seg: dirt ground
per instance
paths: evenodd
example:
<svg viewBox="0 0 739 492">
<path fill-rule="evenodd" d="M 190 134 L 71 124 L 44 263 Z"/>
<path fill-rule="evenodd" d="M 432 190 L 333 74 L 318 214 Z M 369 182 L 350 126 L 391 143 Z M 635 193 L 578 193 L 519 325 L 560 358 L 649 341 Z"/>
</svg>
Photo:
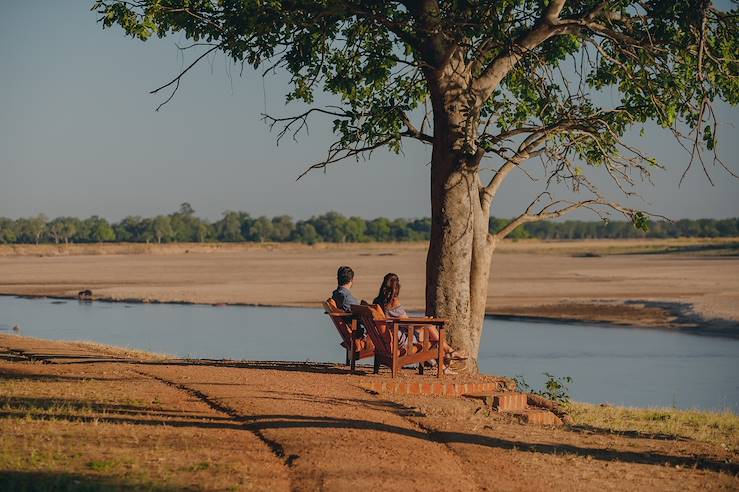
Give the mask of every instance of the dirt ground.
<svg viewBox="0 0 739 492">
<path fill-rule="evenodd" d="M 542 427 L 520 424 L 501 414 L 490 413 L 476 400 L 378 394 L 363 390 L 358 383 L 373 375 L 349 375 L 342 366 L 312 365 L 229 364 L 207 361 L 178 361 L 126 356 L 70 343 L 46 341 L 0 334 L 0 490 L 135 490 L 437 490 L 453 491 L 504 490 L 738 490 L 739 480 L 736 448 L 682 438 L 626 432 L 616 433 L 590 426 Z"/>
<path fill-rule="evenodd" d="M 335 288 L 335 272 L 338 265 L 350 264 L 356 272 L 354 294 L 367 300 L 373 298 L 384 274 L 391 271 L 401 276 L 403 304 L 412 309 L 423 310 L 426 244 L 283 245 L 221 244 L 189 245 L 93 245 L 0 247 L 0 293 L 31 295 L 75 296 L 81 289 L 91 289 L 96 299 L 304 306 L 316 306 Z M 738 240 L 680 240 L 523 241 L 502 243 L 494 259 L 487 307 L 490 314 L 610 322 L 639 326 L 668 327 L 739 336 L 739 256 L 733 253 Z M 657 254 L 662 251 L 678 251 L 668 254 Z"/>
</svg>

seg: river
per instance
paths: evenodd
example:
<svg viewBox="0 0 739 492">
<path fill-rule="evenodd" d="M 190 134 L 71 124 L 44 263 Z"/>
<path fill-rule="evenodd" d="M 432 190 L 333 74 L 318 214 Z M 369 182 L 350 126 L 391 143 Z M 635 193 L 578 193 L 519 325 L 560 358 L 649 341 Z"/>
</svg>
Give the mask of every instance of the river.
<svg viewBox="0 0 739 492">
<path fill-rule="evenodd" d="M 544 371 L 560 377 L 571 376 L 570 395 L 574 400 L 590 402 L 606 402 L 617 405 L 739 410 L 739 341 L 665 331 L 592 325 L 487 319 L 478 362 L 482 372 L 510 376 L 521 376 L 533 387 L 542 387 Z M 311 361 L 343 361 L 344 355 L 337 333 L 320 309 L 160 304 L 136 304 L 35 299 L 0 296 L 0 333 L 12 333 L 11 327 L 18 324 L 21 335 L 60 340 L 84 340 L 193 358 Z"/>
</svg>

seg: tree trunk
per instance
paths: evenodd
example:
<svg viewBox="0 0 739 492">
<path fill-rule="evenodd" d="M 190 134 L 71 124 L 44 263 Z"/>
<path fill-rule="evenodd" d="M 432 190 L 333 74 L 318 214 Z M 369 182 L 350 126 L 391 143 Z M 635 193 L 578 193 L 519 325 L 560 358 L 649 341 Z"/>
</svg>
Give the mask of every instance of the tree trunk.
<svg viewBox="0 0 739 492">
<path fill-rule="evenodd" d="M 426 314 L 449 319 L 447 331 L 448 339 L 453 348 L 465 350 L 470 356 L 464 370 L 470 372 L 478 372 L 477 362 L 484 319 L 491 259 L 495 244 L 488 230 L 490 202 L 482 198 L 478 164 L 483 154 L 475 145 L 476 116 L 469 110 L 475 104 L 464 88 L 468 84 L 464 71 L 457 67 L 435 78 L 431 73 L 431 96 L 434 113 L 434 139 L 431 166 L 431 200 L 432 216 L 431 239 L 427 257 Z"/>
<path fill-rule="evenodd" d="M 434 142 L 431 163 L 431 240 L 426 261 L 426 314 L 449 319 L 447 334 L 450 346 L 466 351 L 470 357 L 462 369 L 467 372 L 478 372 L 477 359 L 484 320 L 491 260 L 495 245 L 488 231 L 489 203 L 482 198 L 479 173 L 481 153 L 468 147 L 469 137 L 464 105 L 457 100 L 446 104 L 439 110 L 434 106 Z"/>
<path fill-rule="evenodd" d="M 478 189 L 478 168 L 467 169 L 451 154 L 434 150 L 431 181 L 432 221 L 431 239 L 427 257 L 426 314 L 450 319 L 447 330 L 449 342 L 455 349 L 461 349 L 471 355 L 465 370 L 476 372 L 486 304 L 490 266 L 495 244 L 488 232 L 489 209 L 480 199 Z"/>
</svg>

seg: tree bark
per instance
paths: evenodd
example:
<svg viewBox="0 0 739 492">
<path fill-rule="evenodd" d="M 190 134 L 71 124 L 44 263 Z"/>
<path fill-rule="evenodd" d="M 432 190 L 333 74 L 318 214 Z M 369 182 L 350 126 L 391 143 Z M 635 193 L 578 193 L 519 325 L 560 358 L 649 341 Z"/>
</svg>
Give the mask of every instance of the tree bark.
<svg viewBox="0 0 739 492">
<path fill-rule="evenodd" d="M 434 138 L 431 165 L 431 237 L 426 264 L 426 314 L 450 319 L 447 328 L 448 340 L 452 347 L 466 351 L 470 356 L 463 370 L 477 373 L 477 362 L 484 319 L 491 259 L 495 244 L 488 230 L 490 202 L 482 196 L 479 174 L 479 163 L 483 152 L 475 147 L 476 113 L 469 108 L 476 108 L 473 96 L 468 93 L 469 73 L 460 61 L 455 67 L 453 58 L 444 72 L 427 74 L 434 113 Z"/>
<path fill-rule="evenodd" d="M 456 349 L 463 349 L 471 356 L 465 369 L 470 372 L 477 372 L 477 361 L 484 320 L 491 260 L 495 245 L 488 231 L 489 208 L 479 199 L 478 186 L 478 169 L 459 169 L 459 163 L 440 152 L 438 159 L 432 159 L 432 223 L 431 238 L 427 258 L 426 314 L 450 319 L 447 330 L 449 343 Z M 452 168 L 451 172 L 445 172 L 444 165 Z"/>
</svg>

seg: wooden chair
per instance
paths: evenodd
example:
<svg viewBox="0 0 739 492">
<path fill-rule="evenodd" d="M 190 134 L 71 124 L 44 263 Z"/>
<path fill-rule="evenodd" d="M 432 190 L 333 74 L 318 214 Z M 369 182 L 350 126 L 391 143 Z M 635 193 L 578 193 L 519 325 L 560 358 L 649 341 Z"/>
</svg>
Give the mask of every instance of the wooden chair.
<svg viewBox="0 0 739 492">
<path fill-rule="evenodd" d="M 369 336 L 375 346 L 374 363 L 374 373 L 378 373 L 381 364 L 390 368 L 392 377 L 404 366 L 418 363 L 419 374 L 423 374 L 423 362 L 433 360 L 437 361 L 437 377 L 442 377 L 443 353 L 442 347 L 445 337 L 444 326 L 447 320 L 438 318 L 388 318 L 379 305 L 352 305 L 352 312 L 366 328 Z M 407 349 L 403 351 L 399 345 L 399 332 L 401 327 L 406 327 L 408 343 Z M 428 331 L 431 326 L 437 326 L 439 333 L 439 342 L 431 342 Z M 414 343 L 414 333 L 419 333 L 420 343 Z"/>
<path fill-rule="evenodd" d="M 374 346 L 369 338 L 355 338 L 358 326 L 358 319 L 351 313 L 345 312 L 339 309 L 333 299 L 330 298 L 322 303 L 326 313 L 328 314 L 342 339 L 341 345 L 346 348 L 346 364 L 350 366 L 352 373 L 355 369 L 356 361 L 374 356 Z"/>
</svg>

